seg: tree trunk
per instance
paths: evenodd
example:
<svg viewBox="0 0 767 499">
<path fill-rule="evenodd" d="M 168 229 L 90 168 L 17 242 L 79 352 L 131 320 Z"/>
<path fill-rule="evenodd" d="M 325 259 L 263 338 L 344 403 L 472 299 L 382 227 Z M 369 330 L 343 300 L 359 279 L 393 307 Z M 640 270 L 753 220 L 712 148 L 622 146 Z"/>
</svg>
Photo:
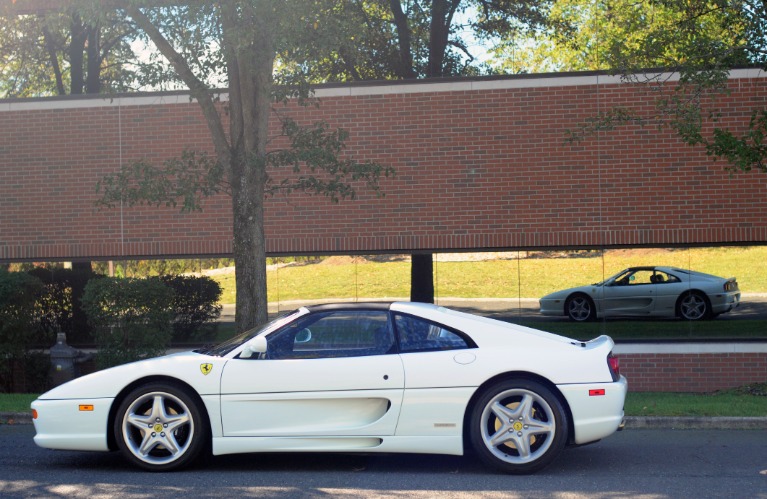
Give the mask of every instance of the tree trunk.
<svg viewBox="0 0 767 499">
<path fill-rule="evenodd" d="M 427 73 L 426 78 L 443 76 L 444 70 L 444 61 L 449 33 L 449 27 L 452 19 L 447 0 L 433 0 L 431 7 L 431 23 L 429 35 L 429 47 Z"/>
<path fill-rule="evenodd" d="M 429 253 L 427 254 L 415 254 L 411 255 L 411 293 L 410 300 L 414 302 L 434 303 L 433 265 L 433 255 Z"/>
<path fill-rule="evenodd" d="M 219 163 L 228 169 L 232 199 L 233 221 L 233 250 L 235 262 L 236 300 L 235 318 L 237 330 L 243 331 L 265 322 L 268 316 L 267 302 L 265 237 L 264 228 L 264 197 L 266 181 L 266 156 L 268 137 L 268 120 L 271 107 L 272 81 L 275 53 L 273 37 L 276 20 L 269 17 L 273 11 L 271 0 L 265 0 L 257 6 L 248 2 L 224 2 L 220 3 L 223 40 L 229 86 L 229 137 L 225 134 L 223 123 L 209 90 L 195 75 L 184 59 L 143 13 L 135 6 L 126 7 L 130 15 L 152 40 L 188 87 L 200 105 L 211 135 Z"/>
<path fill-rule="evenodd" d="M 395 69 L 400 78 L 408 79 L 417 77 L 414 67 L 413 62 L 411 43 L 412 35 L 411 30 L 408 24 L 408 19 L 402 8 L 400 0 L 390 0 L 390 7 L 395 23 L 398 39 L 399 57 L 399 61 Z"/>
<path fill-rule="evenodd" d="M 84 84 L 84 51 L 87 38 L 87 31 L 79 16 L 73 13 L 71 25 L 71 38 L 69 47 L 70 69 L 70 94 L 75 95 L 83 94 Z"/>
<path fill-rule="evenodd" d="M 96 94 L 100 93 L 101 89 L 100 75 L 101 71 L 101 65 L 100 26 L 97 24 L 87 26 L 88 37 L 87 48 L 87 73 L 85 83 L 85 93 L 90 94 Z"/>
<path fill-rule="evenodd" d="M 249 329 L 267 321 L 267 309 L 266 262 L 264 224 L 264 192 L 263 169 L 255 166 L 241 155 L 232 161 L 240 163 L 231 167 L 242 172 L 233 186 L 232 193 L 233 219 L 233 248 L 235 263 L 236 298 L 235 319 L 238 332 Z"/>
<path fill-rule="evenodd" d="M 238 330 L 242 331 L 267 321 L 268 314 L 264 202 L 266 180 L 266 156 L 268 140 L 268 124 L 272 101 L 272 75 L 274 66 L 275 52 L 272 27 L 267 7 L 257 12 L 252 6 L 244 5 L 240 13 L 225 9 L 224 17 L 232 32 L 227 36 L 228 72 L 230 89 L 231 139 L 233 146 L 232 182 L 235 273 L 237 292 L 235 319 Z"/>
<path fill-rule="evenodd" d="M 62 74 L 58 58 L 57 51 L 54 40 L 51 33 L 44 24 L 42 29 L 43 33 L 44 44 L 49 57 L 50 63 L 54 73 L 57 91 L 57 95 L 66 95 L 66 91 L 64 86 Z"/>
</svg>

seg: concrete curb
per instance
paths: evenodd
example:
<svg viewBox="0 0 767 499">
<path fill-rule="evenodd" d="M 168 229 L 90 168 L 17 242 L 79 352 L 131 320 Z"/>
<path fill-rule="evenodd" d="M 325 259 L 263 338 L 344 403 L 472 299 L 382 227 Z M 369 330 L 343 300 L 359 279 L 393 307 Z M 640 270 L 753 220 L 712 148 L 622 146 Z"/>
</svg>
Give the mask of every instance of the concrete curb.
<svg viewBox="0 0 767 499">
<path fill-rule="evenodd" d="M 625 430 L 638 429 L 671 429 L 675 430 L 694 429 L 762 430 L 767 429 L 767 417 L 643 417 L 627 416 Z M 17 425 L 27 425 L 32 424 L 31 413 L 24 413 L 0 412 L 0 424 Z"/>
<path fill-rule="evenodd" d="M 739 429 L 746 430 L 767 429 L 767 418 L 763 417 L 632 417 L 626 417 L 626 429 Z"/>
<path fill-rule="evenodd" d="M 31 410 L 29 413 L 0 412 L 0 424 L 6 424 L 10 425 L 15 424 L 32 424 Z"/>
</svg>

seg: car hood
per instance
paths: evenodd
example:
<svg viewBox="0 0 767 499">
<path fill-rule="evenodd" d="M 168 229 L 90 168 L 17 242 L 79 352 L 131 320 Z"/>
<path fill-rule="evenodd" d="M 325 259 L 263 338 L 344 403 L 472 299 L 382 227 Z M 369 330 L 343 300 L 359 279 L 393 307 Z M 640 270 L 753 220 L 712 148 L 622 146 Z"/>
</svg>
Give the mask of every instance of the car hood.
<svg viewBox="0 0 767 499">
<path fill-rule="evenodd" d="M 199 354 L 189 351 L 130 363 L 98 371 L 71 381 L 50 390 L 38 398 L 42 400 L 84 398 L 114 398 L 124 389 L 137 380 L 152 376 L 168 379 L 183 380 L 201 394 L 218 392 L 221 371 L 227 359 Z"/>
<path fill-rule="evenodd" d="M 597 289 L 602 286 L 600 284 L 594 284 L 590 285 L 587 285 L 570 288 L 563 290 L 557 291 L 546 295 L 541 298 L 542 300 L 555 299 L 563 299 L 575 292 L 580 292 L 585 293 L 590 295 L 596 293 Z"/>
</svg>

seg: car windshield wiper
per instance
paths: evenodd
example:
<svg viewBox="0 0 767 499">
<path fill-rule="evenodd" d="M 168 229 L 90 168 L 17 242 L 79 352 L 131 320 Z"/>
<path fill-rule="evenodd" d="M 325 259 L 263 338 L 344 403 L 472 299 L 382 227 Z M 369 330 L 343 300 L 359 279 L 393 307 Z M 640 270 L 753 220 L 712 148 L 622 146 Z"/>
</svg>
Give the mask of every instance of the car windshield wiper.
<svg viewBox="0 0 767 499">
<path fill-rule="evenodd" d="M 212 343 L 210 343 L 192 351 L 195 353 L 204 354 L 210 354 L 210 353 L 212 349 L 215 345 Z"/>
</svg>

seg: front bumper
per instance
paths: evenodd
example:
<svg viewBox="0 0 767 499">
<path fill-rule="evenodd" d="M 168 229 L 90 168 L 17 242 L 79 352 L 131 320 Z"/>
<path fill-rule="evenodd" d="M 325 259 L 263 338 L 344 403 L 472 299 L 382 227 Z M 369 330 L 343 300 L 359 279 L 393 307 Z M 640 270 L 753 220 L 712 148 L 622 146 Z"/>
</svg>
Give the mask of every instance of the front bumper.
<svg viewBox="0 0 767 499">
<path fill-rule="evenodd" d="M 37 417 L 33 421 L 36 433 L 33 441 L 40 447 L 53 449 L 95 451 L 108 451 L 107 437 L 109 412 L 113 399 L 82 399 L 44 400 L 37 399 L 32 403 L 32 407 L 37 413 Z"/>
<path fill-rule="evenodd" d="M 564 304 L 565 300 L 557 298 L 548 298 L 544 299 L 539 299 L 539 310 L 542 315 L 551 316 L 561 316 L 565 315 Z"/>
</svg>

